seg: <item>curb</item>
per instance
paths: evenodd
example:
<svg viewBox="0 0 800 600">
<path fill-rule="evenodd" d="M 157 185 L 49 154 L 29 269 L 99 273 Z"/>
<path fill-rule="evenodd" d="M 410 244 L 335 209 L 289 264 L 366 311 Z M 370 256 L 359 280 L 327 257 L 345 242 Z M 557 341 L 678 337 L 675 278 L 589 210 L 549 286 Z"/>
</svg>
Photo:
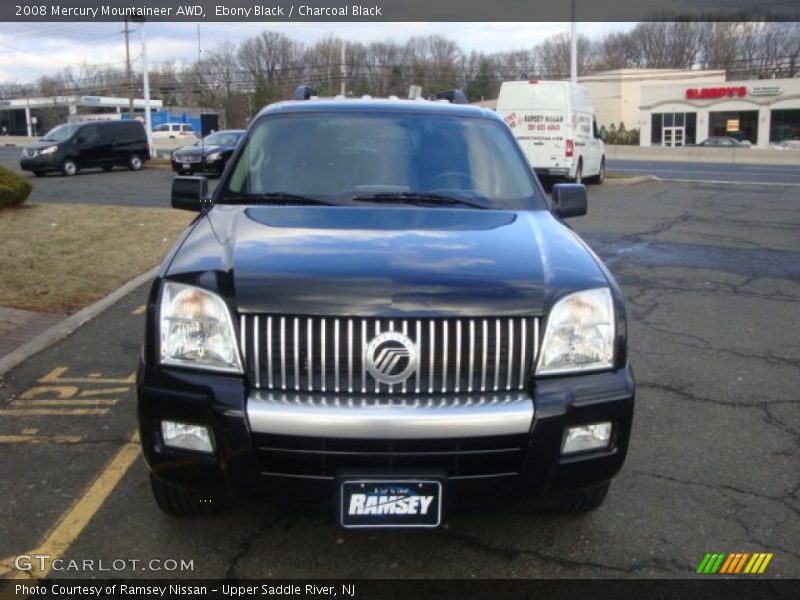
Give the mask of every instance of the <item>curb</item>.
<svg viewBox="0 0 800 600">
<path fill-rule="evenodd" d="M 637 176 L 629 178 L 617 179 L 607 179 L 602 183 L 605 185 L 619 186 L 622 185 L 630 185 L 648 182 L 656 182 L 660 179 L 652 175 L 645 175 L 643 176 Z"/>
<path fill-rule="evenodd" d="M 86 323 L 94 318 L 128 294 L 154 277 L 158 270 L 158 266 L 153 268 L 129 281 L 103 298 L 71 315 L 32 339 L 4 357 L 0 358 L 0 377 L 26 360 L 64 338 Z"/>
</svg>

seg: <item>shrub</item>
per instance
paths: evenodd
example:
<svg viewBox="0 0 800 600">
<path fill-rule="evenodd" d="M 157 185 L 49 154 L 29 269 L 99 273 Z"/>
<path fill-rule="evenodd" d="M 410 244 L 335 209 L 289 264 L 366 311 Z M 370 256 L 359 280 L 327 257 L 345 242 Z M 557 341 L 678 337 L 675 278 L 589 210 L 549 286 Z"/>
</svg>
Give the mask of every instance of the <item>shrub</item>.
<svg viewBox="0 0 800 600">
<path fill-rule="evenodd" d="M 32 185 L 28 180 L 0 166 L 0 209 L 17 206 L 23 203 L 27 198 L 32 190 Z"/>
<path fill-rule="evenodd" d="M 639 145 L 640 129 L 635 129 L 627 130 L 625 127 L 624 122 L 620 122 L 618 129 L 613 122 L 611 125 L 607 133 L 606 143 L 612 145 Z"/>
</svg>

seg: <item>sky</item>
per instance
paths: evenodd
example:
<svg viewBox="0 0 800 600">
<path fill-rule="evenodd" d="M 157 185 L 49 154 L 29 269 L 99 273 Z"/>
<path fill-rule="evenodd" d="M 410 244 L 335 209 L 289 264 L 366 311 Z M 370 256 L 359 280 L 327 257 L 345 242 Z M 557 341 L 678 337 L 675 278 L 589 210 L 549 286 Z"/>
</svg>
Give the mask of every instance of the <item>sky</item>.
<svg viewBox="0 0 800 600">
<path fill-rule="evenodd" d="M 494 52 L 531 48 L 548 37 L 569 30 L 569 23 L 420 23 L 287 23 L 266 27 L 264 23 L 204 23 L 199 26 L 200 52 L 213 50 L 221 40 L 241 41 L 267 30 L 279 31 L 296 40 L 309 44 L 328 35 L 366 43 L 387 40 L 402 42 L 415 35 L 441 34 L 457 42 L 464 51 Z M 53 75 L 68 67 L 78 69 L 83 65 L 95 65 L 99 67 L 125 67 L 125 46 L 121 23 L 78 22 L 74 23 L 53 23 L 0 23 L 0 82 L 29 83 L 44 75 Z M 147 23 L 146 30 L 148 61 L 152 70 L 160 63 L 175 61 L 178 65 L 191 63 L 198 58 L 198 25 L 191 23 Z M 578 32 L 593 39 L 609 31 L 631 29 L 636 23 L 592 23 L 578 23 Z M 141 69 L 139 34 L 137 29 L 131 38 L 131 56 L 135 70 Z"/>
</svg>

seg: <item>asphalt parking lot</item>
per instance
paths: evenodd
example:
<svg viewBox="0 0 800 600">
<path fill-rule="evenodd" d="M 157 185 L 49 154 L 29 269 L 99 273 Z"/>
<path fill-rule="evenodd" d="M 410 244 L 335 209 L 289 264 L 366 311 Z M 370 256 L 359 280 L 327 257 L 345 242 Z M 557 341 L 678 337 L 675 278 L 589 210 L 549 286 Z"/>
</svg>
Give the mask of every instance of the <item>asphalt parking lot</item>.
<svg viewBox="0 0 800 600">
<path fill-rule="evenodd" d="M 176 520 L 160 513 L 151 499 L 145 469 L 136 446 L 133 377 L 143 326 L 142 307 L 146 290 L 139 289 L 68 338 L 27 361 L 0 380 L 1 487 L 0 572 L 12 576 L 14 556 L 45 553 L 71 560 L 127 560 L 123 569 L 111 572 L 61 571 L 58 577 L 394 577 L 510 577 L 691 577 L 708 552 L 775 553 L 763 577 L 800 578 L 800 210 L 800 187 L 761 187 L 695 183 L 653 182 L 639 185 L 590 187 L 590 215 L 571 222 L 618 277 L 629 303 L 630 352 L 638 381 L 637 409 L 627 463 L 613 484 L 607 502 L 593 514 L 577 518 L 505 510 L 451 516 L 443 529 L 425 533 L 340 531 L 328 515 L 287 514 L 270 506 L 250 506 L 220 516 Z M 141 173 L 110 173 L 58 179 L 89 186 L 129 176 L 143 183 L 170 173 L 149 169 Z M 147 571 L 150 559 L 193 561 L 193 570 Z M 142 187 L 126 190 L 133 198 L 142 193 Z"/>
</svg>

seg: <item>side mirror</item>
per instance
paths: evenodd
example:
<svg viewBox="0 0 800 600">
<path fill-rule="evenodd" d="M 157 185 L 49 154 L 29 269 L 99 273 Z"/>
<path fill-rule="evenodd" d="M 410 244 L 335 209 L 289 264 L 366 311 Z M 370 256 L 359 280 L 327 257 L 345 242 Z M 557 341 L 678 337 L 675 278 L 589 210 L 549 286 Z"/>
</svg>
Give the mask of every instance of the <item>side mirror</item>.
<svg viewBox="0 0 800 600">
<path fill-rule="evenodd" d="M 173 178 L 171 197 L 171 204 L 173 208 L 199 212 L 211 205 L 208 190 L 208 182 L 206 176 L 178 176 Z"/>
<path fill-rule="evenodd" d="M 586 188 L 583 184 L 577 184 L 573 183 L 565 184 L 554 184 L 552 191 L 552 212 L 562 218 L 567 218 L 585 215 L 588 207 Z"/>
</svg>

